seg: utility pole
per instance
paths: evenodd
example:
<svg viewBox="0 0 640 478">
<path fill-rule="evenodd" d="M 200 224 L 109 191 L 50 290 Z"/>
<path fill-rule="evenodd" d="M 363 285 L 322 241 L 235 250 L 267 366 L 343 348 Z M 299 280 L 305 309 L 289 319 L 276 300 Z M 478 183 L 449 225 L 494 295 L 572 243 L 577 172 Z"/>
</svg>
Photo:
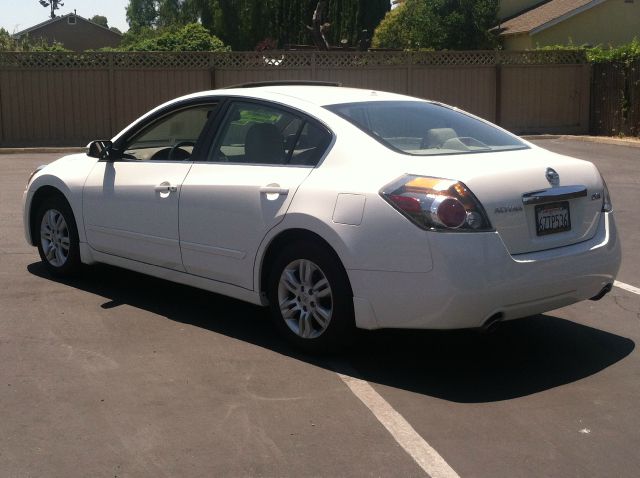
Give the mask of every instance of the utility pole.
<svg viewBox="0 0 640 478">
<path fill-rule="evenodd" d="M 50 7 L 51 11 L 50 15 L 52 19 L 56 17 L 55 10 L 57 10 L 62 6 L 64 6 L 64 2 L 63 4 L 61 0 L 53 0 L 47 1 L 43 0 L 39 0 L 39 3 L 44 7 Z"/>
</svg>

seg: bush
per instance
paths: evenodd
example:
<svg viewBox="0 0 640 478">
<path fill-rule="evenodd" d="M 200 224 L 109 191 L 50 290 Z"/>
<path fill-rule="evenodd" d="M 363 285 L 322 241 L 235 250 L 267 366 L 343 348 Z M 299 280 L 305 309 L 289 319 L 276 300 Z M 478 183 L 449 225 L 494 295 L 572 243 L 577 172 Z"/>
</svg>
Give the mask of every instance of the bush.
<svg viewBox="0 0 640 478">
<path fill-rule="evenodd" d="M 496 37 L 489 30 L 498 23 L 497 17 L 498 5 L 497 0 L 407 0 L 404 4 L 389 12 L 375 30 L 372 42 L 373 48 L 395 48 L 408 50 L 423 49 L 449 49 L 462 50 L 489 49 L 497 46 Z"/>
<path fill-rule="evenodd" d="M 615 46 L 604 47 L 600 45 L 594 47 L 582 46 L 575 46 L 570 43 L 569 45 L 556 45 L 541 47 L 537 50 L 551 50 L 574 51 L 584 51 L 590 63 L 620 62 L 629 63 L 636 60 L 640 60 L 640 40 L 635 38 L 630 43 L 614 47 Z"/>
<path fill-rule="evenodd" d="M 128 51 L 230 51 L 229 47 L 225 45 L 219 38 L 210 34 L 201 24 L 191 23 L 177 29 L 156 30 L 148 28 L 142 29 L 135 33 L 127 34 L 123 40 L 122 47 L 118 50 Z"/>
<path fill-rule="evenodd" d="M 604 48 L 600 45 L 593 48 L 587 49 L 587 56 L 591 62 L 595 63 L 610 62 L 610 61 L 629 62 L 636 60 L 640 60 L 640 42 L 636 37 L 632 42 L 628 44 L 615 47 Z"/>
</svg>

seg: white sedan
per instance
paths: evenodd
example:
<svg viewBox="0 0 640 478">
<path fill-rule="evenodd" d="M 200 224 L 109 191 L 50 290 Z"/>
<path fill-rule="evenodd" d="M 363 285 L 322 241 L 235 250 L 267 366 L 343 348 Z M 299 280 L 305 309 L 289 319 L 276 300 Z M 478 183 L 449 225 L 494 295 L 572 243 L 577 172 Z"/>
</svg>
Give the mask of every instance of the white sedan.
<svg viewBox="0 0 640 478">
<path fill-rule="evenodd" d="M 536 314 L 587 299 L 598 299 L 611 289 L 620 264 L 620 246 L 606 184 L 594 164 L 548 152 L 474 116 L 447 105 L 384 92 L 323 85 L 272 84 L 203 92 L 175 99 L 145 114 L 109 141 L 92 141 L 86 154 L 69 155 L 33 172 L 24 195 L 24 222 L 27 241 L 36 248 L 51 274 L 64 275 L 76 272 L 81 264 L 106 263 L 269 307 L 279 329 L 298 346 L 314 352 L 345 344 L 354 328 L 418 328 L 441 329 L 487 327 L 497 322 Z"/>
</svg>

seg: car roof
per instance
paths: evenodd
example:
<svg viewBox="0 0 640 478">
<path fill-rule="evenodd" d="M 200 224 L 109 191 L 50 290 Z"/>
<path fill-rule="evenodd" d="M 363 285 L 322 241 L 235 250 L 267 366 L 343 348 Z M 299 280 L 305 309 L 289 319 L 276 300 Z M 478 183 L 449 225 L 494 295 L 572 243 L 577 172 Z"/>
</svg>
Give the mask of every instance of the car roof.
<svg viewBox="0 0 640 478">
<path fill-rule="evenodd" d="M 189 97 L 208 96 L 230 96 L 252 98 L 287 102 L 286 98 L 320 106 L 349 103 L 371 101 L 425 101 L 419 99 L 403 95 L 375 90 L 334 86 L 300 85 L 270 85 L 266 86 L 234 88 L 206 91 L 189 95 Z"/>
</svg>

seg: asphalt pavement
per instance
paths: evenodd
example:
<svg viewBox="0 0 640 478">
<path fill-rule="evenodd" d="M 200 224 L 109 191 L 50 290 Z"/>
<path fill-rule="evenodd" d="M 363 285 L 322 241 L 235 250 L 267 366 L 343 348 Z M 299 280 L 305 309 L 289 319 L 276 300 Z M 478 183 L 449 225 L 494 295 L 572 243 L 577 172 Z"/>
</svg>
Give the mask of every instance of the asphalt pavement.
<svg viewBox="0 0 640 478">
<path fill-rule="evenodd" d="M 353 349 L 339 357 L 317 358 L 295 354 L 276 334 L 262 309 L 217 295 L 107 266 L 90 267 L 75 280 L 61 281 L 46 275 L 35 250 L 24 243 L 20 205 L 22 192 L 30 170 L 60 154 L 0 154 L 0 364 L 0 477 L 15 477 L 394 476 L 426 476 L 421 466 L 336 372 L 364 380 L 461 477 L 636 477 L 640 468 L 640 357 L 635 345 L 640 339 L 640 295 L 618 288 L 599 302 L 583 302 L 536 317 L 510 322 L 488 335 L 473 332 L 383 331 L 363 333 Z M 537 143 L 545 148 L 596 162 L 609 184 L 623 245 L 622 282 L 640 288 L 640 210 L 640 148 L 551 139 Z"/>
</svg>

